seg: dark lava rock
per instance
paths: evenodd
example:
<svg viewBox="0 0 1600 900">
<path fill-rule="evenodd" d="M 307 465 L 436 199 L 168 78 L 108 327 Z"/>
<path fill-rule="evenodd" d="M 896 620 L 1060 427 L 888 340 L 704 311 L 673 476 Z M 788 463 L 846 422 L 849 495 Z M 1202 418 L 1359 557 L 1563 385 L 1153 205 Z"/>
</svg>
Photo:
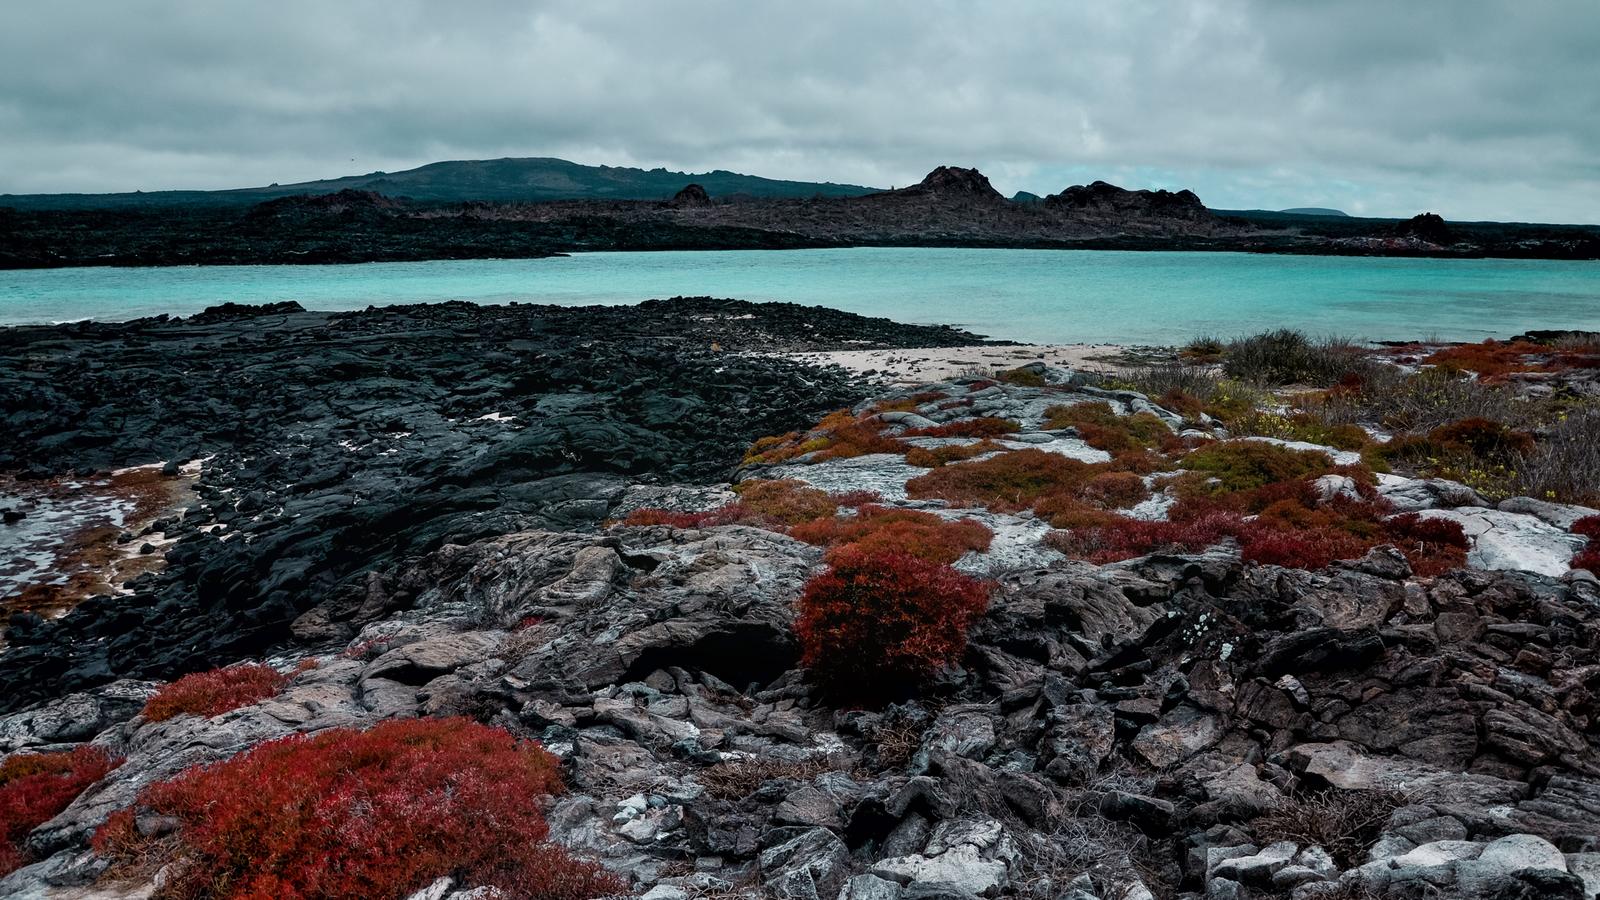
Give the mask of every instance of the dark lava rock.
<svg viewBox="0 0 1600 900">
<path fill-rule="evenodd" d="M 968 198 L 986 200 L 1000 200 L 1005 199 L 993 187 L 987 177 L 975 168 L 965 168 L 950 166 L 939 166 L 933 170 L 918 184 L 893 192 L 903 196 L 925 195 Z"/>
<path fill-rule="evenodd" d="M 288 638 L 288 624 L 318 602 L 363 584 L 368 572 L 441 547 L 528 528 L 592 529 L 605 519 L 629 480 L 712 481 L 725 479 L 754 438 L 793 429 L 866 396 L 870 388 L 838 369 L 823 370 L 751 352 L 871 347 L 960 345 L 980 339 L 956 329 L 906 326 L 821 308 L 679 297 L 630 307 L 481 306 L 464 303 L 394 307 L 342 314 L 308 313 L 291 303 L 265 309 L 220 306 L 192 318 L 10 329 L 0 334 L 0 471 L 99 469 L 207 456 L 195 507 L 162 528 L 174 538 L 164 572 L 137 581 L 132 596 L 92 599 L 65 616 L 16 635 L 0 659 L 1 709 L 122 677 L 166 677 L 258 653 Z"/>
<path fill-rule="evenodd" d="M 707 206 L 711 205 L 711 197 L 701 185 L 691 183 L 679 191 L 669 203 L 675 207 L 686 207 Z"/>
<path fill-rule="evenodd" d="M 1070 186 L 1060 193 L 1046 198 L 1043 202 L 1045 206 L 1117 217 L 1158 218 L 1209 221 L 1216 218 L 1189 189 L 1173 193 L 1165 190 L 1128 190 L 1099 180 L 1086 186 Z"/>
<path fill-rule="evenodd" d="M 1437 245 L 1448 245 L 1455 242 L 1455 236 L 1440 215 L 1429 212 L 1420 214 L 1395 227 L 1395 236 L 1416 238 Z"/>
</svg>

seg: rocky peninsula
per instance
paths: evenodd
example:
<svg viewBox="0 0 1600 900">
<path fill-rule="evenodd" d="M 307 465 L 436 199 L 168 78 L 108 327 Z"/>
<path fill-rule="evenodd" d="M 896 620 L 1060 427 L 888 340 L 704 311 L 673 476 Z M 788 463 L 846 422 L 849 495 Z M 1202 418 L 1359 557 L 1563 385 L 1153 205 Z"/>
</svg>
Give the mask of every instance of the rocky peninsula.
<svg viewBox="0 0 1600 900">
<path fill-rule="evenodd" d="M 808 363 L 846 352 L 982 346 L 981 336 L 789 305 L 678 297 L 630 308 L 411 306 L 326 315 L 289 306 L 219 308 L 189 319 L 21 328 L 0 333 L 0 467 L 21 485 L 57 484 L 143 464 L 185 485 L 169 511 L 112 542 L 147 544 L 162 563 L 53 617 L 18 608 L 0 650 L 1 896 L 68 898 L 322 896 L 846 900 L 940 898 L 1596 898 L 1600 875 L 1600 503 L 1600 353 L 1594 335 L 1536 334 L 1481 345 L 1357 347 L 1282 332 L 1174 349 L 1165 364 L 1125 360 L 1100 373 L 1010 355 L 1006 367 L 906 385 L 897 373 Z"/>
</svg>

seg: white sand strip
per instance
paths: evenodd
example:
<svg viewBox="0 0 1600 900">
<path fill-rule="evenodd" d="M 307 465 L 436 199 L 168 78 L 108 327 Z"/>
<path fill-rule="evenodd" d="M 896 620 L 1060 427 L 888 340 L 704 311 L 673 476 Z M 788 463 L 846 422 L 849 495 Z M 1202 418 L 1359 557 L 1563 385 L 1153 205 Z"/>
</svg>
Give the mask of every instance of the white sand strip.
<svg viewBox="0 0 1600 900">
<path fill-rule="evenodd" d="M 884 350 L 853 350 L 788 354 L 792 358 L 821 365 L 834 364 L 858 373 L 874 370 L 892 383 L 915 384 L 938 381 L 968 374 L 989 374 L 1035 361 L 1066 368 L 1109 373 L 1118 371 L 1118 367 L 1096 358 L 1116 356 L 1123 348 L 1119 345 L 1103 344 L 1073 344 L 1069 345 L 978 346 Z"/>
</svg>

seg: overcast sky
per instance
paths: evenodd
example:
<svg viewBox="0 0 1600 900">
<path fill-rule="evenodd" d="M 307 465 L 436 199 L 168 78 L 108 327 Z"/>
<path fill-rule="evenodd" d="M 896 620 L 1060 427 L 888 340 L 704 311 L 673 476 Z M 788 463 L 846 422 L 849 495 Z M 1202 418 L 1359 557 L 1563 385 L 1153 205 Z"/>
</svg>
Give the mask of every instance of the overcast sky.
<svg viewBox="0 0 1600 900">
<path fill-rule="evenodd" d="M 981 4 L 964 0 L 772 3 L 731 0 L 516 2 L 129 0 L 10 2 L 0 14 L 0 193 L 234 187 L 404 168 L 442 159 L 554 155 L 585 163 L 732 170 L 775 177 L 904 186 L 938 164 L 979 166 L 1003 192 L 1051 193 L 1098 177 L 1133 187 L 1191 187 L 1213 208 L 1333 206 L 1358 214 L 1403 216 L 1430 209 L 1451 218 L 1600 223 L 1600 0 L 1196 0 L 1044 0 Z"/>
</svg>

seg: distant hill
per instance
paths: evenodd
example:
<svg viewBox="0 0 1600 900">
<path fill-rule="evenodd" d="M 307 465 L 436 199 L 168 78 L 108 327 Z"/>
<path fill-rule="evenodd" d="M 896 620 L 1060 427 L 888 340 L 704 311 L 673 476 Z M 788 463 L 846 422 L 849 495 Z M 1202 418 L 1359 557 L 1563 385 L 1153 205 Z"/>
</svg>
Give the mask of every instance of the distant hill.
<svg viewBox="0 0 1600 900">
<path fill-rule="evenodd" d="M 711 198 L 743 197 L 762 198 L 854 197 L 872 193 L 880 189 L 856 185 L 778 180 L 720 170 L 703 173 L 687 173 L 656 169 L 584 165 L 557 158 L 508 158 L 493 160 L 444 161 L 398 172 L 378 172 L 317 181 L 218 191 L 167 191 L 97 194 L 68 194 L 0 195 L 0 206 L 28 209 L 144 208 L 174 206 L 224 206 L 252 204 L 285 196 L 331 194 L 343 190 L 361 190 L 422 201 L 455 202 L 478 200 L 500 202 L 570 200 L 669 200 L 691 183 L 700 185 Z"/>
<path fill-rule="evenodd" d="M 1297 207 L 1279 210 L 1279 212 L 1287 214 L 1322 216 L 1349 217 L 1349 214 L 1341 210 L 1332 208 L 1312 207 Z"/>
</svg>

